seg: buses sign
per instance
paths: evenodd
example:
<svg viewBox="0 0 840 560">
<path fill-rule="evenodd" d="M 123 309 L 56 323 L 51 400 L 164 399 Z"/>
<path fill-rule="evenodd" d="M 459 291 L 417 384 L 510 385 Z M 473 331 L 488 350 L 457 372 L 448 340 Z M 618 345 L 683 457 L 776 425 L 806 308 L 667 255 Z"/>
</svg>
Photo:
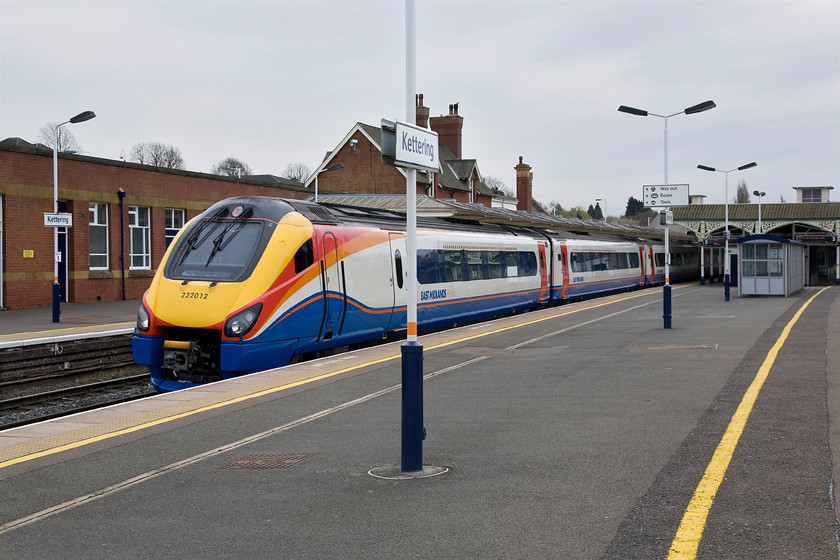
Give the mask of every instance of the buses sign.
<svg viewBox="0 0 840 560">
<path fill-rule="evenodd" d="M 666 208 L 674 206 L 689 205 L 689 184 L 673 184 L 671 185 L 643 185 L 643 203 L 646 208 Z"/>
</svg>

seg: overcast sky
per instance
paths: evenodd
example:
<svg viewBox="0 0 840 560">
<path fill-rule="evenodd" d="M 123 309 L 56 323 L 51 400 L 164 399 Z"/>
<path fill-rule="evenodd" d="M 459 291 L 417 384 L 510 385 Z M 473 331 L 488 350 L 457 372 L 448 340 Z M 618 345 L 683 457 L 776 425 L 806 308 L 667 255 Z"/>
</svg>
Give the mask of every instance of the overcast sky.
<svg viewBox="0 0 840 560">
<path fill-rule="evenodd" d="M 622 215 L 629 197 L 642 198 L 643 185 L 664 183 L 664 119 L 623 114 L 616 109 L 624 104 L 666 116 L 711 98 L 718 107 L 700 114 L 668 118 L 669 183 L 688 183 L 692 194 L 705 194 L 707 204 L 724 202 L 725 174 L 697 170 L 698 164 L 729 170 L 756 160 L 758 168 L 729 174 L 730 200 L 740 179 L 768 194 L 763 202 L 795 201 L 794 186 L 833 186 L 832 201 L 840 199 L 840 1 L 669 1 L 416 1 L 416 84 L 433 116 L 444 114 L 455 101 L 463 118 L 463 158 L 476 158 L 482 176 L 496 176 L 513 189 L 519 155 L 533 168 L 536 199 L 586 207 L 604 197 L 609 215 Z M 2 0 L 0 7 L 0 138 L 19 137 L 34 143 L 43 124 L 63 121 L 84 110 L 94 110 L 98 118 L 69 127 L 85 154 L 117 160 L 139 142 L 159 142 L 180 148 L 188 170 L 206 172 L 229 155 L 243 160 L 256 173 L 281 174 L 288 164 L 301 162 L 313 170 L 358 121 L 377 126 L 382 118 L 405 120 L 405 10 L 404 1 L 128 2 L 57 2 Z"/>
</svg>

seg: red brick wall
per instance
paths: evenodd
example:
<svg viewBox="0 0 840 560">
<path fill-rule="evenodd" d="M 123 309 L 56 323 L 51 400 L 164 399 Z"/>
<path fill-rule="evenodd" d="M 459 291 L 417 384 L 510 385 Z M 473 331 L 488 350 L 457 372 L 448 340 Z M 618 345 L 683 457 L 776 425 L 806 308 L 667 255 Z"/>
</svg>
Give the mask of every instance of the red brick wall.
<svg viewBox="0 0 840 560">
<path fill-rule="evenodd" d="M 344 165 L 343 169 L 330 172 L 321 172 L 318 177 L 318 188 L 320 193 L 375 194 L 405 194 L 406 180 L 404 175 L 400 173 L 396 167 L 382 163 L 380 150 L 375 147 L 361 131 L 357 131 L 351 138 L 358 141 L 355 153 L 348 140 L 330 160 L 330 166 L 340 163 Z M 314 182 L 310 187 L 314 192 Z"/>
</svg>

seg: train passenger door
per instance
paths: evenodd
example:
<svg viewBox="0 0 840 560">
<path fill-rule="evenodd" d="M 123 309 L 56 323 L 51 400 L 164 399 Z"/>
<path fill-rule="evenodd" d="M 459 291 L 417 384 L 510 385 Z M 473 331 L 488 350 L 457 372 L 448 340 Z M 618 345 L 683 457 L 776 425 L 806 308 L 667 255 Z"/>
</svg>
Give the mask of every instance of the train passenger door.
<svg viewBox="0 0 840 560">
<path fill-rule="evenodd" d="M 639 256 L 640 276 L 638 285 L 642 288 L 645 284 L 645 265 L 644 248 L 640 246 L 639 249 Z"/>
<path fill-rule="evenodd" d="M 562 275 L 562 287 L 560 293 L 560 297 L 563 301 L 566 299 L 569 285 L 568 254 L 568 250 L 566 244 L 561 244 L 559 256 Z"/>
<path fill-rule="evenodd" d="M 393 306 L 387 330 L 396 330 L 405 329 L 407 325 L 407 259 L 405 234 L 389 232 L 389 243 L 391 259 L 391 276 L 390 281 L 393 299 Z"/>
<path fill-rule="evenodd" d="M 346 303 L 346 295 L 342 284 L 341 263 L 337 257 L 337 245 L 335 235 L 330 232 L 325 232 L 322 239 L 323 247 L 323 258 L 321 262 L 322 283 L 325 305 L 320 340 L 328 340 L 338 333 Z"/>
<path fill-rule="evenodd" d="M 539 270 L 540 280 L 540 288 L 537 299 L 538 304 L 545 302 L 548 296 L 548 274 L 546 260 L 546 250 L 544 242 L 538 242 L 538 249 Z"/>
</svg>

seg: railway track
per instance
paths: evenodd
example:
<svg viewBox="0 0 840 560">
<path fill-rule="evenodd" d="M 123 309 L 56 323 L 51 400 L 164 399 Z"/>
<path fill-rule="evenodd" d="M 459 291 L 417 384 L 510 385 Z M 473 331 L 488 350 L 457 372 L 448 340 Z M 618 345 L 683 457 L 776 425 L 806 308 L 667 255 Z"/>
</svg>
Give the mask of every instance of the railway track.
<svg viewBox="0 0 840 560">
<path fill-rule="evenodd" d="M 0 400 L 0 430 L 33 423 L 140 398 L 154 394 L 154 390 L 149 381 L 149 374 L 134 375 L 57 389 Z"/>
</svg>

